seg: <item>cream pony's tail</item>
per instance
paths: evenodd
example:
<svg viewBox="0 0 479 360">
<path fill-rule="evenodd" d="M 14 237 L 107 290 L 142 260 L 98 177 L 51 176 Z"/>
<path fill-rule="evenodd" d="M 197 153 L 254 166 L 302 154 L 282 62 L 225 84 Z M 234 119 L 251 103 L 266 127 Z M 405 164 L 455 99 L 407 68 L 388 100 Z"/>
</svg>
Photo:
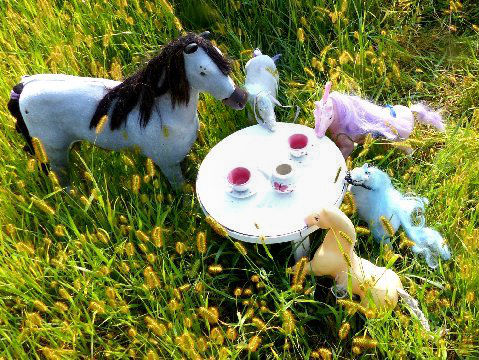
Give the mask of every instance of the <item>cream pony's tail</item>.
<svg viewBox="0 0 479 360">
<path fill-rule="evenodd" d="M 430 330 L 430 326 L 428 321 L 421 309 L 419 307 L 418 301 L 409 294 L 409 293 L 402 289 L 397 289 L 397 291 L 402 300 L 407 304 L 411 311 L 418 319 L 422 325 L 425 330 L 429 332 Z"/>
</svg>

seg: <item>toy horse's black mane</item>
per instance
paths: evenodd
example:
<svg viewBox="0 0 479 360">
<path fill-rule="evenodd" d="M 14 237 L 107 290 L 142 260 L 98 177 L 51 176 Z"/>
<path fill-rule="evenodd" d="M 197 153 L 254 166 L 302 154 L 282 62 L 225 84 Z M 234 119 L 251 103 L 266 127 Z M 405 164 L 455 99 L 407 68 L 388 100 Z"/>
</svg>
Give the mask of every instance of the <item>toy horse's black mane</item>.
<svg viewBox="0 0 479 360">
<path fill-rule="evenodd" d="M 140 125 L 144 127 L 149 123 L 155 98 L 170 92 L 173 107 L 178 103 L 188 104 L 190 96 L 190 88 L 185 72 L 183 52 L 187 45 L 194 43 L 201 47 L 226 76 L 231 70 L 231 65 L 228 59 L 219 53 L 209 40 L 193 33 L 189 33 L 174 40 L 165 46 L 157 56 L 148 61 L 146 66 L 109 91 L 99 103 L 90 123 L 90 128 L 96 127 L 103 116 L 107 114 L 113 103 L 113 108 L 109 119 L 111 131 L 117 129 L 126 122 L 129 113 L 139 102 L 139 117 Z M 159 82 L 164 73 L 164 79 L 159 86 Z"/>
</svg>

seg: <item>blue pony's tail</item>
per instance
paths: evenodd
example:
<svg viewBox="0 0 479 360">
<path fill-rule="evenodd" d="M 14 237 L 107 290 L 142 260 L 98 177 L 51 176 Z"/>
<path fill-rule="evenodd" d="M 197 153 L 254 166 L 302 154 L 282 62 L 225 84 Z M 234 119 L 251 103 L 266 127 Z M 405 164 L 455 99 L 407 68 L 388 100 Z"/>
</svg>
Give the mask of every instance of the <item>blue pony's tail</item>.
<svg viewBox="0 0 479 360">
<path fill-rule="evenodd" d="M 414 253 L 423 255 L 429 267 L 435 269 L 438 265 L 438 257 L 440 257 L 444 260 L 448 260 L 452 257 L 450 251 L 439 232 L 433 229 L 426 227 L 413 226 L 411 227 L 404 227 L 407 235 L 415 244 L 412 248 Z"/>
<path fill-rule="evenodd" d="M 450 260 L 451 254 L 440 233 L 430 228 L 425 226 L 425 207 L 428 203 L 428 199 L 412 196 L 404 196 L 401 200 L 399 206 L 400 209 L 399 214 L 401 224 L 409 239 L 415 244 L 412 248 L 414 253 L 423 255 L 429 267 L 434 268 L 438 267 L 438 262 L 437 258 L 440 257 L 444 260 Z"/>
</svg>

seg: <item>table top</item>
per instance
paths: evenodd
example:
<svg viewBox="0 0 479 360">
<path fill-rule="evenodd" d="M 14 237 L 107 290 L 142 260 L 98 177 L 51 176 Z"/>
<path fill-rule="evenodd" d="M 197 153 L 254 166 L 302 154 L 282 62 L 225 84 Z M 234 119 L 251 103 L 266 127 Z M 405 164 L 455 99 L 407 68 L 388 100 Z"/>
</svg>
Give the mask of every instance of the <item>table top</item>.
<svg viewBox="0 0 479 360">
<path fill-rule="evenodd" d="M 260 237 L 265 239 L 265 243 L 274 243 L 299 240 L 318 228 L 307 228 L 304 220 L 306 216 L 325 205 L 340 205 L 346 189 L 344 178 L 347 170 L 343 156 L 334 143 L 327 137 L 318 138 L 313 129 L 303 125 L 287 123 L 278 123 L 274 133 L 257 124 L 238 131 L 225 138 L 210 150 L 200 167 L 197 178 L 196 190 L 199 201 L 206 214 L 211 216 L 227 230 L 231 237 L 247 242 L 261 242 Z M 271 172 L 275 165 L 286 160 L 293 164 L 295 173 L 295 186 L 293 192 L 283 194 L 275 191 L 265 173 Z M 234 197 L 226 176 L 236 166 L 244 166 L 251 170 L 251 187 L 253 195 L 243 198 Z M 308 136 L 308 153 L 300 158 L 294 158 L 290 153 L 288 137 L 296 132 Z"/>
</svg>

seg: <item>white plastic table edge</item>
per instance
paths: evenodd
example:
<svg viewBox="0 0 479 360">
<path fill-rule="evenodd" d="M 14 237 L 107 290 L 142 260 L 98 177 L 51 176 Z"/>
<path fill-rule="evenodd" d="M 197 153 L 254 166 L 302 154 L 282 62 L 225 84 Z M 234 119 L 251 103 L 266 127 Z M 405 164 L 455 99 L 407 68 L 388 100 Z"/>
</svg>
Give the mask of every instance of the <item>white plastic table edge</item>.
<svg viewBox="0 0 479 360">
<path fill-rule="evenodd" d="M 305 238 L 315 231 L 320 228 L 316 226 L 308 227 L 306 226 L 301 230 L 289 233 L 276 235 L 274 237 L 270 236 L 265 236 L 265 244 L 268 244 L 268 237 L 269 238 L 274 238 L 274 241 L 269 244 L 286 242 L 297 241 Z M 230 236 L 238 240 L 251 243 L 260 243 L 258 236 L 256 236 L 240 233 L 230 229 L 222 225 Z M 339 207 L 344 197 L 345 193 L 347 189 L 347 184 L 344 182 L 342 190 L 339 196 L 334 205 Z M 203 211 L 207 216 L 211 216 L 206 210 L 200 198 L 199 194 L 197 194 L 198 201 Z"/>
</svg>

